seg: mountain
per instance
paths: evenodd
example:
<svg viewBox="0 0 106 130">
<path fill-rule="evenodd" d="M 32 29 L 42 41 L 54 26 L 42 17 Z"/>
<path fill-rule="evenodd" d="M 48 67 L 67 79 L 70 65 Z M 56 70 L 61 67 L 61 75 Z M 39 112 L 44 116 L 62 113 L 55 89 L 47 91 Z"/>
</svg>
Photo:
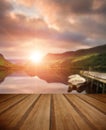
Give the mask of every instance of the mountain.
<svg viewBox="0 0 106 130">
<path fill-rule="evenodd" d="M 0 66 L 3 67 L 7 67 L 11 66 L 11 64 L 8 60 L 7 61 L 1 53 L 0 56 Z"/>
<path fill-rule="evenodd" d="M 106 45 L 102 45 L 100 46 L 99 46 L 87 49 L 82 49 L 75 51 L 71 51 L 63 53 L 58 54 L 54 54 L 50 53 L 44 57 L 46 58 L 44 59 L 56 59 L 54 60 L 64 58 L 72 56 L 73 57 L 87 55 L 93 53 L 105 53 L 106 51 Z"/>
<path fill-rule="evenodd" d="M 4 70 L 14 68 L 17 66 L 6 59 L 4 57 L 1 53 L 0 55 L 0 70 Z"/>
<path fill-rule="evenodd" d="M 9 59 L 10 62 L 14 64 L 24 65 L 27 61 L 28 63 L 28 60 L 26 59 Z"/>
<path fill-rule="evenodd" d="M 94 48 L 85 49 L 74 51 L 67 52 L 60 54 L 48 54 L 45 58 L 46 60 L 50 62 L 51 60 L 51 67 L 54 68 L 60 68 L 64 71 L 65 68 L 65 71 L 69 72 L 72 71 L 76 71 L 74 72 L 84 69 L 84 70 L 88 70 L 90 69 L 94 71 L 99 71 L 106 72 L 106 45 L 100 45 L 102 46 L 92 47 Z"/>
</svg>

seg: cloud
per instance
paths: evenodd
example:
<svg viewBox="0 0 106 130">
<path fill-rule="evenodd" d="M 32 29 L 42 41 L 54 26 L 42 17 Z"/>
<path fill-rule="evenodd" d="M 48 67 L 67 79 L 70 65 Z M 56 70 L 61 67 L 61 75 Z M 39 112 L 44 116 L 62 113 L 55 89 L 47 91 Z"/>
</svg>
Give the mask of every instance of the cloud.
<svg viewBox="0 0 106 130">
<path fill-rule="evenodd" d="M 1 39 L 4 38 L 10 38 L 10 40 L 19 39 L 19 38 L 22 39 L 27 39 L 27 38 L 29 39 L 35 37 L 35 38 L 38 37 L 46 37 L 46 32 L 47 26 L 45 22 L 43 20 L 39 19 L 26 19 L 28 18 L 22 15 L 14 15 L 14 18 L 11 18 L 11 16 L 7 18 L 1 20 L 0 23 L 2 26 L 0 28 L 1 28 L 0 32 L 1 36 L 0 34 Z"/>
<path fill-rule="evenodd" d="M 7 18 L 9 13 L 13 8 L 9 1 L 7 0 L 0 0 L 0 20 L 3 19 L 5 19 L 6 16 Z"/>
<path fill-rule="evenodd" d="M 76 17 L 76 22 L 73 26 L 73 28 L 79 32 L 81 32 L 85 34 L 87 36 L 95 38 L 101 37 L 99 38 L 105 38 L 106 28 L 106 23 L 104 22 L 106 18 L 102 17 L 103 16 L 93 15 L 94 16 L 86 15 L 88 16 Z"/>
<path fill-rule="evenodd" d="M 94 4 L 93 8 L 95 13 L 104 14 L 106 14 L 106 1 L 105 0 L 99 1 L 101 0 L 94 0 Z"/>
<path fill-rule="evenodd" d="M 61 39 L 61 41 L 74 42 L 81 42 L 82 41 L 87 37 L 83 35 L 83 34 L 71 32 L 65 32 L 63 33 L 57 34 L 55 37 L 56 39 L 60 41 Z"/>
<path fill-rule="evenodd" d="M 25 38 L 24 34 L 25 36 L 29 35 L 29 37 L 49 38 L 48 35 L 49 35 L 51 39 L 51 34 L 56 32 L 52 29 L 56 29 L 59 31 L 65 31 L 65 35 L 67 32 L 73 32 L 79 33 L 81 32 L 89 36 L 91 31 L 95 36 L 97 35 L 104 36 L 106 28 L 106 23 L 102 21 L 105 21 L 105 18 L 104 19 L 100 17 L 105 17 L 102 14 L 102 16 L 100 15 L 94 14 L 94 12 L 101 12 L 105 10 L 105 5 L 106 5 L 104 0 L 102 2 L 98 2 L 98 0 L 81 0 L 77 1 L 73 0 L 55 0 L 53 1 L 49 0 L 45 0 L 37 1 L 39 0 L 33 1 L 34 0 L 29 1 L 23 0 L 21 1 L 17 1 L 20 2 L 22 4 L 26 5 L 26 2 L 30 6 L 33 4 L 40 12 L 42 15 L 42 19 L 40 18 L 31 19 L 26 16 L 21 14 L 17 14 L 11 13 L 11 16 L 0 21 L 0 24 L 3 25 L 1 30 L 2 30 L 3 35 L 6 27 L 6 31 L 11 34 L 11 33 L 15 35 L 16 34 L 17 36 Z M 2 0 L 1 4 L 5 6 L 4 7 L 0 12 L 6 12 L 7 15 L 8 13 L 12 8 L 10 3 Z M 72 37 L 70 34 L 70 39 L 72 38 L 73 40 L 73 35 L 75 35 L 71 33 L 72 35 Z M 98 8 L 96 8 L 94 7 L 98 5 L 99 5 Z M 97 20 L 100 18 L 102 19 L 101 20 Z M 5 8 L 6 6 L 6 10 Z"/>
<path fill-rule="evenodd" d="M 96 36 L 100 35 L 102 38 L 102 33 L 104 38 L 104 35 L 106 26 L 106 22 L 102 22 L 106 20 L 105 16 L 106 12 L 106 4 L 105 0 L 100 1 L 98 0 L 77 0 L 79 1 L 71 0 L 36 0 L 35 8 L 39 11 L 46 22 L 48 23 L 49 27 L 62 31 L 68 31 L 73 30 L 77 32 L 81 32 L 83 31 L 84 35 L 86 32 L 86 35 L 90 35 L 91 32 Z M 98 18 L 98 19 L 96 18 L 97 16 Z M 101 18 L 102 16 L 103 18 Z M 102 19 L 104 18 L 104 20 Z"/>
<path fill-rule="evenodd" d="M 14 53 L 15 55 L 15 49 L 21 50 L 21 55 L 23 48 L 27 52 L 30 47 L 31 50 L 31 41 L 36 41 L 37 46 L 44 46 L 45 50 L 57 52 L 61 52 L 66 51 L 70 49 L 75 49 L 97 45 L 102 44 L 102 41 L 106 41 L 105 32 L 106 34 L 106 16 L 105 18 L 106 10 L 106 5 L 105 0 L 99 1 L 101 0 L 77 0 L 79 1 L 71 0 L 21 0 L 12 2 L 11 0 L 1 0 L 0 3 L 0 47 L 2 51 L 4 48 L 6 55 Z M 36 13 L 35 16 L 32 8 L 34 8 Z M 6 53 L 7 49 L 8 53 Z M 87 40 L 90 39 L 92 40 Z M 98 38 L 98 43 L 97 41 Z"/>
<path fill-rule="evenodd" d="M 35 4 L 35 0 L 17 0 L 19 1 L 15 1 L 18 3 L 26 6 L 29 7 L 33 6 Z"/>
<path fill-rule="evenodd" d="M 54 28 L 49 28 L 48 24 L 42 19 L 38 18 L 28 18 L 27 16 L 20 14 L 18 14 L 10 13 L 9 17 L 7 17 L 1 20 L 0 23 L 2 25 L 1 28 L 1 32 L 0 30 L 1 35 L 0 36 L 1 40 L 3 39 L 7 39 L 8 41 L 8 39 L 13 41 L 16 40 L 26 40 L 34 38 L 45 39 L 51 39 L 55 41 L 61 40 L 59 41 L 63 41 L 62 40 L 64 41 L 71 42 L 73 41 L 74 42 L 82 40 L 83 37 L 84 39 L 84 36 L 80 35 L 82 34 L 72 32 L 72 31 L 66 32 L 68 31 L 64 32 L 57 32 L 59 31 L 52 29 Z"/>
</svg>

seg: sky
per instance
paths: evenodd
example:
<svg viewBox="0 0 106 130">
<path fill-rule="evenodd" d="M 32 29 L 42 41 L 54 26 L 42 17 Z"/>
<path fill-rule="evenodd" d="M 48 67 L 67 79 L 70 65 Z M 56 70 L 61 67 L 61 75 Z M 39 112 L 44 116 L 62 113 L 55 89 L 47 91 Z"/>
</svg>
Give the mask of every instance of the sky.
<svg viewBox="0 0 106 130">
<path fill-rule="evenodd" d="M 0 0 L 0 53 L 2 53 L 5 57 L 10 58 L 27 58 L 30 54 L 31 52 L 40 51 L 44 54 L 51 53 L 60 53 L 68 51 L 72 51 L 85 48 L 88 48 L 101 45 L 106 43 L 106 0 Z"/>
</svg>

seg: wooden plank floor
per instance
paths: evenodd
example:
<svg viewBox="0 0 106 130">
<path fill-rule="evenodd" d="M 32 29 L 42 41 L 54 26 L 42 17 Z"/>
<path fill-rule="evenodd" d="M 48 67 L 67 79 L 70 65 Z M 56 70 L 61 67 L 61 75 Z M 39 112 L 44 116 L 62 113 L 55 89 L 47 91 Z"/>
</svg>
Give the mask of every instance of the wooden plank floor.
<svg viewBox="0 0 106 130">
<path fill-rule="evenodd" d="M 48 95 L 50 94 L 45 95 L 33 94 L 29 95 L 25 94 L 21 95 L 5 95 L 0 94 L 0 130 L 106 130 L 106 95 L 101 94 L 95 95 L 92 94 L 88 95 L 83 95 L 79 94 L 75 95 L 68 94 L 62 95 L 63 94 L 55 95 Z"/>
</svg>

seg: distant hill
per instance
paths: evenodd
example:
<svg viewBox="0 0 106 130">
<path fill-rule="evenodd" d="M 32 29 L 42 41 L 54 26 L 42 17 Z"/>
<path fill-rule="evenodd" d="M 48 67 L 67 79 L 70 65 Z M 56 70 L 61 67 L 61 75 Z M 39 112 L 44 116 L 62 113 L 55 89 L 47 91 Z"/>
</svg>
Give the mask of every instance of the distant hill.
<svg viewBox="0 0 106 130">
<path fill-rule="evenodd" d="M 2 70 L 9 69 L 14 67 L 15 69 L 16 65 L 11 63 L 11 62 L 6 59 L 5 58 L 1 53 L 0 56 L 0 70 Z"/>
<path fill-rule="evenodd" d="M 44 57 L 46 58 L 44 59 L 48 59 L 46 60 L 50 59 L 54 59 L 54 60 L 66 58 L 67 56 L 67 58 L 71 56 L 72 57 L 81 56 L 90 54 L 95 53 L 105 53 L 106 51 L 106 45 L 103 45 L 99 46 L 87 49 L 82 49 L 75 51 L 71 51 L 59 54 L 54 54 L 50 53 Z"/>
<path fill-rule="evenodd" d="M 10 62 L 14 64 L 24 65 L 28 60 L 26 59 L 9 59 Z"/>
<path fill-rule="evenodd" d="M 99 46 L 92 48 L 79 50 L 72 52 L 72 51 L 60 54 L 49 54 L 44 58 L 46 59 L 50 62 L 51 60 L 51 67 L 54 68 L 61 68 L 61 70 L 64 70 L 62 71 L 69 73 L 67 72 L 74 71 L 74 72 L 79 71 L 83 69 L 86 70 L 92 69 L 90 70 L 97 71 L 106 72 L 106 45 L 101 45 L 103 46 Z"/>
<path fill-rule="evenodd" d="M 6 60 L 2 54 L 0 54 L 0 66 L 8 67 L 12 65 L 11 64 L 8 60 Z"/>
</svg>

